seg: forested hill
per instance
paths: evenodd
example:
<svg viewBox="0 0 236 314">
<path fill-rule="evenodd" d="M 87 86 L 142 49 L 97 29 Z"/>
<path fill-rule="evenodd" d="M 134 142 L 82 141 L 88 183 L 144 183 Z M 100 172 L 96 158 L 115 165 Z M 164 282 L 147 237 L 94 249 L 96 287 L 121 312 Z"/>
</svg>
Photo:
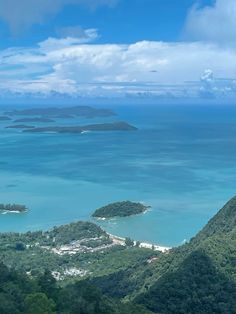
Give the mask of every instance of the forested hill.
<svg viewBox="0 0 236 314">
<path fill-rule="evenodd" d="M 141 203 L 134 202 L 128 201 L 121 201 L 123 202 L 118 202 L 109 204 L 96 210 L 93 214 L 92 216 L 98 218 L 105 218 L 122 217 L 126 217 L 128 216 L 140 214 L 146 211 L 149 207 Z"/>
<path fill-rule="evenodd" d="M 197 235 L 194 239 L 193 243 L 194 242 L 206 239 L 209 237 L 222 234 L 223 238 L 226 233 L 227 233 L 235 230 L 236 226 L 236 197 L 234 197 L 228 202 L 223 207 L 209 222 Z"/>
<path fill-rule="evenodd" d="M 137 266 L 106 277 L 107 278 L 94 279 L 92 282 L 101 287 L 104 292 L 111 296 L 115 296 L 123 298 L 127 300 L 133 299 L 137 302 L 144 305 L 149 309 L 156 313 L 165 314 L 172 314 L 221 313 L 236 314 L 236 222 L 236 198 L 233 198 L 220 210 L 216 216 L 212 218 L 203 230 L 187 244 L 172 250 L 168 253 L 162 255 L 150 263 Z"/>
<path fill-rule="evenodd" d="M 229 201 L 189 243 L 162 254 L 151 250 L 145 250 L 138 247 L 131 247 L 123 246 L 113 242 L 109 235 L 93 223 L 85 222 L 79 222 L 55 228 L 51 231 L 20 234 L 1 234 L 0 241 L 0 258 L 11 270 L 0 264 L 0 314 L 17 313 L 29 313 L 98 314 L 138 314 L 147 313 L 170 314 L 236 314 L 236 197 Z M 74 275 L 68 280 L 68 273 Z"/>
<path fill-rule="evenodd" d="M 96 288 L 84 282 L 79 282 L 61 288 L 56 282 L 50 272 L 46 271 L 39 276 L 33 279 L 23 274 L 12 270 L 8 270 L 6 266 L 0 263 L 0 313 L 3 314 L 57 314 L 139 314 L 148 314 L 150 312 L 141 306 L 130 303 L 124 304 L 117 300 L 105 296 Z"/>
</svg>

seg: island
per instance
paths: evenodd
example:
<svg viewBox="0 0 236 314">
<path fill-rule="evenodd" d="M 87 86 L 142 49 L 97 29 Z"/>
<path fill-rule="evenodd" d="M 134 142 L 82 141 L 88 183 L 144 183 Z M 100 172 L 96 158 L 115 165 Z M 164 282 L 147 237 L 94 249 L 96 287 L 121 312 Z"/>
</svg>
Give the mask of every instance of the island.
<svg viewBox="0 0 236 314">
<path fill-rule="evenodd" d="M 96 210 L 92 215 L 92 217 L 97 218 L 105 218 L 107 219 L 117 217 L 125 217 L 133 215 L 135 215 L 143 213 L 149 209 L 151 207 L 140 203 L 128 201 L 124 201 L 120 202 L 117 202 L 109 204 Z"/>
<path fill-rule="evenodd" d="M 57 115 L 53 115 L 53 118 L 56 119 L 74 119 L 75 117 L 75 115 L 67 114 L 61 114 Z"/>
<path fill-rule="evenodd" d="M 62 107 L 40 108 L 34 108 L 19 110 L 15 110 L 7 112 L 5 112 L 6 115 L 15 116 L 36 116 L 54 118 L 73 118 L 77 116 L 88 118 L 103 117 L 108 117 L 116 115 L 113 111 L 109 109 L 95 108 L 88 106 L 75 106 L 71 107 Z"/>
<path fill-rule="evenodd" d="M 48 118 L 33 117 L 35 118 L 24 118 L 15 120 L 14 123 L 20 123 L 24 122 L 22 123 L 29 122 L 38 122 L 47 123 L 56 122 L 52 119 Z"/>
<path fill-rule="evenodd" d="M 10 129 L 8 128 L 17 129 L 31 129 L 36 127 L 34 126 L 27 125 L 21 124 L 19 125 L 14 125 L 6 126 L 6 128 L 7 128 Z"/>
<path fill-rule="evenodd" d="M 94 124 L 82 126 L 57 126 L 41 127 L 37 127 L 27 130 L 29 129 L 22 131 L 24 132 L 45 133 L 82 133 L 90 131 L 133 131 L 137 130 L 137 128 L 131 125 L 126 122 L 115 122 L 113 123 L 108 123 Z"/>
<path fill-rule="evenodd" d="M 2 212 L 21 213 L 22 213 L 27 211 L 27 207 L 25 205 L 13 204 L 0 204 L 0 211 Z"/>
</svg>

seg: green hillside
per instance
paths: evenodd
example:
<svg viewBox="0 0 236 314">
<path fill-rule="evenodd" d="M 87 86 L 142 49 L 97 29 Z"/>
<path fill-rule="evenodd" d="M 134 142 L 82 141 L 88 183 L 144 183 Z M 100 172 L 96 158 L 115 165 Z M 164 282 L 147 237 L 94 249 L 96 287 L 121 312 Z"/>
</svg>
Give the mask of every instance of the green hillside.
<svg viewBox="0 0 236 314">
<path fill-rule="evenodd" d="M 220 210 L 216 216 L 212 218 L 203 230 L 187 244 L 172 250 L 168 253 L 161 255 L 151 263 L 145 263 L 109 276 L 94 279 L 93 282 L 100 287 L 106 294 L 137 302 L 144 305 L 149 309 L 160 314 L 223 313 L 236 313 L 236 198 L 233 198 Z"/>
<path fill-rule="evenodd" d="M 51 231 L 29 232 L 24 234 L 10 233 L 1 234 L 0 241 L 0 258 L 11 270 L 10 272 L 4 265 L 0 265 L 0 313 L 77 313 L 92 314 L 109 313 L 139 314 L 144 313 L 173 314 L 236 314 L 236 198 L 232 198 L 189 243 L 165 253 L 156 252 L 138 247 L 126 247 L 113 242 L 109 235 L 96 225 L 88 222 L 79 222 L 55 228 Z M 46 308 L 41 309 L 42 303 Z"/>
<path fill-rule="evenodd" d="M 123 304 L 119 301 L 105 296 L 96 288 L 84 282 L 79 282 L 64 287 L 60 287 L 52 276 L 50 272 L 46 271 L 36 278 L 31 278 L 21 273 L 9 269 L 4 265 L 0 263 L 0 314 L 7 314 L 76 314 L 145 314 L 152 313 L 141 306 L 130 303 Z"/>
<path fill-rule="evenodd" d="M 100 227 L 93 223 L 87 222 L 78 222 L 54 228 L 48 231 L 42 231 L 22 233 L 0 233 L 0 260 L 8 267 L 33 275 L 43 273 L 46 268 L 57 275 L 57 277 L 62 281 L 80 280 L 89 277 L 93 277 L 102 276 L 124 270 L 131 266 L 142 263 L 148 260 L 154 256 L 159 256 L 160 252 L 154 252 L 149 249 L 121 245 L 115 241 L 104 231 Z"/>
</svg>

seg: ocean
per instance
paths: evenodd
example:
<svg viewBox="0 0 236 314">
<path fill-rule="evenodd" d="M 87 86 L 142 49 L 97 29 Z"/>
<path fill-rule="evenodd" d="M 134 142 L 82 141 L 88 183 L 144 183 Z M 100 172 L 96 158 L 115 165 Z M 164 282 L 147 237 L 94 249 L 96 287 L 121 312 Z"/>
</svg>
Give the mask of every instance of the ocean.
<svg viewBox="0 0 236 314">
<path fill-rule="evenodd" d="M 111 202 L 124 200 L 139 201 L 151 206 L 148 212 L 141 215 L 98 222 L 104 229 L 115 235 L 167 246 L 176 246 L 188 240 L 198 232 L 226 201 L 236 194 L 236 106 L 190 105 L 139 105 L 101 106 L 113 109 L 119 116 L 109 118 L 57 120 L 54 125 L 88 124 L 98 122 L 125 121 L 137 127 L 139 131 L 125 132 L 92 132 L 81 134 L 36 134 L 24 133 L 16 129 L 5 129 L 10 121 L 0 121 L 0 203 L 16 203 L 25 204 L 29 209 L 28 213 L 0 215 L 0 232 L 13 231 L 22 232 L 30 230 L 49 229 L 56 225 L 60 225 L 80 220 L 92 220 L 91 215 L 95 209 Z"/>
</svg>

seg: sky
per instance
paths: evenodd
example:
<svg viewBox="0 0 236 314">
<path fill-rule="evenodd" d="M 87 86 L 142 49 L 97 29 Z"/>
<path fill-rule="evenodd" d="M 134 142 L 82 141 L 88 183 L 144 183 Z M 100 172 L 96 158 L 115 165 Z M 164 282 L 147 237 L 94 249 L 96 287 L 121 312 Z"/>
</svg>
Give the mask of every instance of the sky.
<svg viewBox="0 0 236 314">
<path fill-rule="evenodd" d="M 197 100 L 201 102 L 211 99 L 221 102 L 234 101 L 236 97 L 236 0 L 20 0 L 0 0 L 0 99 L 56 99 L 60 98 L 67 99 L 87 98 L 147 99 Z"/>
</svg>

